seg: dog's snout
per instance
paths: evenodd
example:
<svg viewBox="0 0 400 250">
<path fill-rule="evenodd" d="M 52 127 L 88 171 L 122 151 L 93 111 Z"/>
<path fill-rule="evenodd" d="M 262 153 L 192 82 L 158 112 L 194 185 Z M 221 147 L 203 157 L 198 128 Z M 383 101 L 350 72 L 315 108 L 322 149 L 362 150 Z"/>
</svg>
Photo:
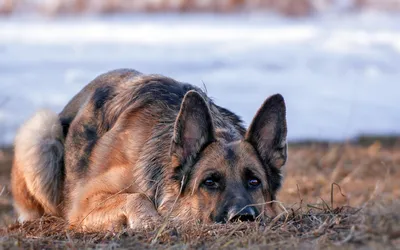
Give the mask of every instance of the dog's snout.
<svg viewBox="0 0 400 250">
<path fill-rule="evenodd" d="M 242 222 L 247 221 L 254 221 L 256 218 L 256 212 L 254 207 L 249 206 L 241 209 L 232 209 L 228 214 L 228 220 L 229 222 L 233 222 L 242 221 Z"/>
</svg>

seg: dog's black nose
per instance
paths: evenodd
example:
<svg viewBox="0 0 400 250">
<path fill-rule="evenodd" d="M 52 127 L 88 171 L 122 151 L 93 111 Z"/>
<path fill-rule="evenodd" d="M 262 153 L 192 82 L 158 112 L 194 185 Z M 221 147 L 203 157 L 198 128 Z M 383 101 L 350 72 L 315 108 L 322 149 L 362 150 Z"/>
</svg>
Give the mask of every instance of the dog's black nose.
<svg viewBox="0 0 400 250">
<path fill-rule="evenodd" d="M 247 221 L 254 221 L 256 218 L 256 213 L 254 208 L 250 206 L 240 209 L 232 209 L 228 214 L 228 220 L 229 222 L 233 222 L 242 221 L 242 222 Z"/>
</svg>

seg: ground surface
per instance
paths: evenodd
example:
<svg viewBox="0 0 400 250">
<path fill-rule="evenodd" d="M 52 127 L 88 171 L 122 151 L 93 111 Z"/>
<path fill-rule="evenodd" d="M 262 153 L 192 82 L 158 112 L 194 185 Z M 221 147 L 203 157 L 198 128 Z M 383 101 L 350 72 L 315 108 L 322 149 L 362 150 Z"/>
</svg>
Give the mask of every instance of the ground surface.
<svg viewBox="0 0 400 250">
<path fill-rule="evenodd" d="M 253 223 L 245 223 L 222 225 L 167 225 L 141 232 L 126 231 L 118 233 L 108 232 L 81 233 L 67 230 L 62 220 L 55 218 L 44 218 L 38 221 L 21 224 L 15 223 L 15 216 L 12 210 L 9 183 L 9 175 L 12 150 L 2 150 L 0 154 L 0 225 L 0 248 L 80 248 L 84 247 L 97 248 L 157 248 L 188 249 L 195 248 L 206 249 L 210 248 L 229 249 L 236 247 L 258 249 L 272 248 L 327 249 L 353 249 L 357 248 L 368 249 L 400 249 L 400 144 L 398 139 L 385 141 L 384 143 L 365 139 L 358 145 L 310 143 L 290 146 L 290 159 L 286 167 L 286 176 L 284 185 L 278 197 L 284 208 L 280 217 L 269 221 L 265 224 Z"/>
</svg>

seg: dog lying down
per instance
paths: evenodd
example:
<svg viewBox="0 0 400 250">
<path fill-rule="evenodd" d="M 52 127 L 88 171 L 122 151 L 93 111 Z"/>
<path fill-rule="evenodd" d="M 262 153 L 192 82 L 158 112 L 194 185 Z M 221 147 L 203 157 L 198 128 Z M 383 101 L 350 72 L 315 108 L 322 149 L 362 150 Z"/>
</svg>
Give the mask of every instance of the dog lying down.
<svg viewBox="0 0 400 250">
<path fill-rule="evenodd" d="M 20 221 L 32 220 L 47 214 L 65 218 L 71 226 L 78 226 L 88 230 L 103 230 L 127 227 L 138 229 L 160 222 L 164 218 L 187 222 L 193 220 L 205 223 L 214 222 L 249 221 L 276 215 L 276 207 L 273 201 L 281 184 L 281 169 L 287 158 L 285 103 L 283 97 L 278 94 L 271 96 L 261 105 L 249 127 L 245 129 L 240 118 L 230 111 L 217 105 L 200 88 L 159 75 L 144 75 L 134 70 L 122 69 L 106 73 L 96 78 L 71 100 L 60 114 L 44 110 L 38 112 L 20 128 L 15 141 L 15 157 L 12 172 L 12 189 L 15 205 Z"/>
</svg>

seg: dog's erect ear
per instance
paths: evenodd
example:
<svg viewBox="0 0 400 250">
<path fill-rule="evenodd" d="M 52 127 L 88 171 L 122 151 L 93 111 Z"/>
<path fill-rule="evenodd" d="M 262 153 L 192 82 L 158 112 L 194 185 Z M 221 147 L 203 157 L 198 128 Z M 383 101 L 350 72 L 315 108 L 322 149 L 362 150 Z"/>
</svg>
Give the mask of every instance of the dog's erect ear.
<svg viewBox="0 0 400 250">
<path fill-rule="evenodd" d="M 180 110 L 175 123 L 174 132 L 171 148 L 171 156 L 178 160 L 177 164 L 183 168 L 191 162 L 200 152 L 203 148 L 215 140 L 215 134 L 212 120 L 208 106 L 202 96 L 197 92 L 192 90 L 192 91 L 187 92 L 183 99 Z M 186 169 L 180 169 L 184 171 Z"/>
<path fill-rule="evenodd" d="M 246 134 L 245 139 L 248 142 L 255 148 L 264 164 L 269 164 L 278 169 L 282 167 L 285 163 L 287 158 L 287 147 L 286 138 L 287 134 L 286 115 L 286 109 L 284 99 L 279 93 L 268 98 L 263 104 L 255 116 Z"/>
</svg>

